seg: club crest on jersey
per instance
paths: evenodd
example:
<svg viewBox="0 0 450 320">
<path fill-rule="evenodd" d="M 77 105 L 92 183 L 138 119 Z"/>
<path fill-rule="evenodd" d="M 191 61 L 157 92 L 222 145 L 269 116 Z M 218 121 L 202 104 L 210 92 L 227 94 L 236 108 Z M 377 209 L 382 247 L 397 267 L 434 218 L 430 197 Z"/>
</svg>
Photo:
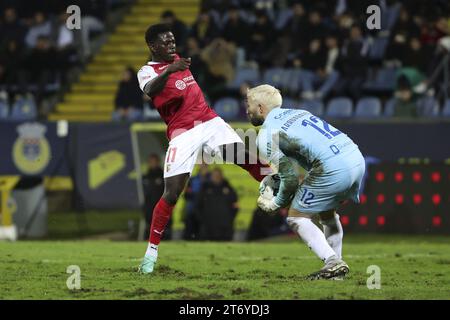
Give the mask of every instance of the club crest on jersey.
<svg viewBox="0 0 450 320">
<path fill-rule="evenodd" d="M 37 123 L 26 123 L 18 126 L 17 131 L 19 135 L 18 139 L 15 142 L 13 148 L 13 159 L 16 166 L 20 171 L 26 174 L 37 174 L 43 171 L 47 166 L 51 158 L 51 153 L 49 143 L 45 137 L 46 127 Z"/>
<path fill-rule="evenodd" d="M 177 80 L 175 83 L 176 88 L 180 90 L 184 90 L 186 87 L 186 83 L 182 80 Z"/>
</svg>

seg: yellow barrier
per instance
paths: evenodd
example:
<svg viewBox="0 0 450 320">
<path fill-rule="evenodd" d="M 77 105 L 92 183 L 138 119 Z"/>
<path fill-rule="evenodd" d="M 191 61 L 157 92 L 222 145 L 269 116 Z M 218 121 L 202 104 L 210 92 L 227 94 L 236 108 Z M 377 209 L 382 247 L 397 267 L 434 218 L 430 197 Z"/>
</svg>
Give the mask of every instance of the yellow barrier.
<svg viewBox="0 0 450 320">
<path fill-rule="evenodd" d="M 11 192 L 21 177 L 17 176 L 0 176 L 0 225 L 5 226 L 12 226 L 12 216 L 14 209 L 9 206 L 9 200 Z"/>
</svg>

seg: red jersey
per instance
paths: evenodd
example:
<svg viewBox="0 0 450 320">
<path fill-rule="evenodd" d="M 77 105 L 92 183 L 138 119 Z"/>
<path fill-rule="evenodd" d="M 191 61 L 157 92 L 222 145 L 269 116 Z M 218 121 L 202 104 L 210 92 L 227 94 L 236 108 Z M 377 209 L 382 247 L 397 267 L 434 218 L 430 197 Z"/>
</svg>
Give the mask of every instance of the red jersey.
<svg viewBox="0 0 450 320">
<path fill-rule="evenodd" d="M 170 140 L 179 134 L 194 127 L 194 125 L 216 118 L 217 114 L 209 107 L 204 98 L 202 91 L 198 85 L 189 69 L 170 74 L 163 90 L 151 98 L 154 105 L 161 117 L 167 125 L 167 135 Z M 137 75 L 140 87 L 143 90 L 146 84 L 151 80 L 155 78 L 167 68 L 170 63 L 164 62 L 155 62 L 151 61 L 140 69 Z M 175 60 L 180 59 L 177 54 Z"/>
</svg>

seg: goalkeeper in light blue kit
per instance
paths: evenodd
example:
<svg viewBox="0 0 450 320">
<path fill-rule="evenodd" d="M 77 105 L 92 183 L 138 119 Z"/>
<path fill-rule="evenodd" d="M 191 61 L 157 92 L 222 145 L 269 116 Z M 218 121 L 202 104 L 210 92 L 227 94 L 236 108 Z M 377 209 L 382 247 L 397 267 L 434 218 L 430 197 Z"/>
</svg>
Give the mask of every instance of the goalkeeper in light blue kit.
<svg viewBox="0 0 450 320">
<path fill-rule="evenodd" d="M 258 200 L 258 206 L 266 212 L 273 212 L 282 207 L 290 207 L 287 220 L 289 225 L 302 239 L 307 245 L 325 264 L 321 270 L 310 275 L 309 279 L 342 279 L 349 271 L 349 267 L 342 259 L 342 246 L 343 230 L 336 210 L 342 202 L 348 199 L 359 202 L 359 190 L 365 170 L 365 161 L 358 147 L 348 136 L 306 110 L 281 108 L 282 98 L 279 90 L 269 85 L 260 85 L 247 91 L 247 114 L 251 123 L 255 126 L 262 126 L 258 134 L 257 143 L 260 156 L 270 163 L 272 170 L 280 176 L 279 192 L 274 196 L 272 188 L 265 188 Z M 293 161 L 308 171 L 303 182 L 299 182 L 299 175 Z M 315 215 L 319 216 L 323 231 L 318 228 L 310 219 Z"/>
</svg>

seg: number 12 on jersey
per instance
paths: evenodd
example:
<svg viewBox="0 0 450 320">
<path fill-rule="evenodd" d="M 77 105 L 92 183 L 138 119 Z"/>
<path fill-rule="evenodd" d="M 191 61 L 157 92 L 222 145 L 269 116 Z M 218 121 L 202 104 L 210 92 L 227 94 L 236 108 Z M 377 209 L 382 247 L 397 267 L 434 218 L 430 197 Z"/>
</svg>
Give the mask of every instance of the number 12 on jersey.
<svg viewBox="0 0 450 320">
<path fill-rule="evenodd" d="M 331 139 L 336 136 L 342 133 L 338 130 L 333 131 L 327 122 L 314 116 L 311 116 L 309 120 L 303 120 L 302 122 L 302 126 L 308 126 L 308 125 L 314 128 L 318 131 L 323 135 L 329 139 Z M 322 124 L 323 129 L 319 127 L 318 122 L 319 124 L 319 120 Z"/>
</svg>

